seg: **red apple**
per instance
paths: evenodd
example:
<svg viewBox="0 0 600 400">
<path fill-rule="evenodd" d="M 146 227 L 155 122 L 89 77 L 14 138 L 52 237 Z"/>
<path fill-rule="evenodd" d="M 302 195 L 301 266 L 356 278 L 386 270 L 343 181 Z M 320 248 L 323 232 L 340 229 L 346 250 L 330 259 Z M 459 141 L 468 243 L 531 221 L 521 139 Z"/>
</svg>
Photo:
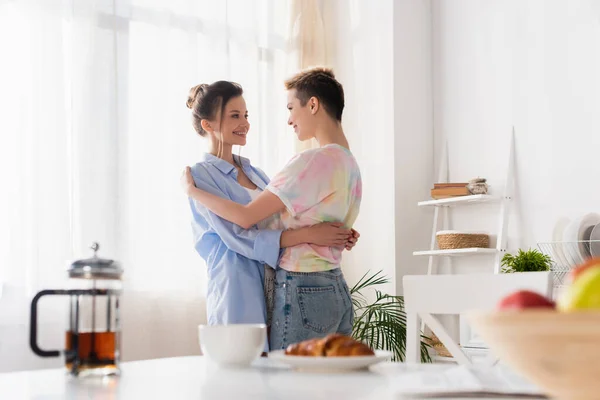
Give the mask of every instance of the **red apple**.
<svg viewBox="0 0 600 400">
<path fill-rule="evenodd" d="M 583 272 L 591 268 L 600 268 L 600 257 L 593 258 L 589 258 L 583 263 L 574 268 L 570 271 L 569 276 L 571 282 L 575 281 Z"/>
<path fill-rule="evenodd" d="M 532 308 L 555 308 L 555 304 L 553 301 L 538 293 L 526 290 L 521 290 L 504 297 L 498 304 L 498 309 L 503 310 L 520 310 Z"/>
</svg>

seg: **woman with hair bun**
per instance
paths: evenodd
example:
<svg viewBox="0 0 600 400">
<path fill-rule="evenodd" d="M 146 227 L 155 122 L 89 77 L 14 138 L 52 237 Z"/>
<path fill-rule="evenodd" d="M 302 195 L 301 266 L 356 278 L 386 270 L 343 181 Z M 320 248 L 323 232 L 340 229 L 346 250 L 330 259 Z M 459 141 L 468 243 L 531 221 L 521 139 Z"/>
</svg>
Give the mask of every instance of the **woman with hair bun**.
<svg viewBox="0 0 600 400">
<path fill-rule="evenodd" d="M 342 227 L 342 223 L 326 223 L 295 229 L 284 230 L 277 216 L 272 216 L 245 229 L 217 216 L 200 203 L 190 198 L 195 249 L 206 262 L 208 277 L 207 304 L 207 316 L 209 324 L 270 323 L 270 310 L 272 303 L 274 270 L 278 263 L 281 249 L 307 243 L 322 246 L 334 246 L 352 248 L 356 240 L 351 230 Z M 190 170 L 195 186 L 216 196 L 242 204 L 248 204 L 264 190 L 270 181 L 267 175 L 245 158 L 233 154 L 232 146 L 245 146 L 250 126 L 248 113 L 241 85 L 227 81 L 218 81 L 211 84 L 201 84 L 191 88 L 186 104 L 191 109 L 193 126 L 197 134 L 209 141 L 209 149 Z M 265 343 L 265 353 L 269 345 Z"/>
</svg>

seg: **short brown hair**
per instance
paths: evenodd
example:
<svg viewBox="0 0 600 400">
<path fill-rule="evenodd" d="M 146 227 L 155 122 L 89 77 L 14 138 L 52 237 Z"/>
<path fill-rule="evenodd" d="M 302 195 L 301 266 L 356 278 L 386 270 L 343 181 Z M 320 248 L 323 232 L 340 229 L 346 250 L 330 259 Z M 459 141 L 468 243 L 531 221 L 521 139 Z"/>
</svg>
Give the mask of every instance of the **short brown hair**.
<svg viewBox="0 0 600 400">
<path fill-rule="evenodd" d="M 285 86 L 287 90 L 296 89 L 296 96 L 300 101 L 302 106 L 305 106 L 308 100 L 312 97 L 317 97 L 327 113 L 336 120 L 341 121 L 344 107 L 344 93 L 342 85 L 336 80 L 332 69 L 320 67 L 316 67 L 302 71 L 285 81 Z"/>
</svg>

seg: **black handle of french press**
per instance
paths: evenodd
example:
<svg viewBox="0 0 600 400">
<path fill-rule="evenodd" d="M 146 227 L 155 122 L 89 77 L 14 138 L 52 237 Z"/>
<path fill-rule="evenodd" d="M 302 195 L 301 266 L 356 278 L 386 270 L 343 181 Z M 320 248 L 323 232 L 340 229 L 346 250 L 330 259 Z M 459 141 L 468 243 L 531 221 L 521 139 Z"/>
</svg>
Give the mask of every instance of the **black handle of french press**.
<svg viewBox="0 0 600 400">
<path fill-rule="evenodd" d="M 37 343 L 37 304 L 40 298 L 46 295 L 66 295 L 71 293 L 73 291 L 67 290 L 42 290 L 34 296 L 31 303 L 30 322 L 30 346 L 33 352 L 39 356 L 44 357 L 56 357 L 60 355 L 60 351 L 56 350 L 48 351 L 40 349 Z"/>
</svg>

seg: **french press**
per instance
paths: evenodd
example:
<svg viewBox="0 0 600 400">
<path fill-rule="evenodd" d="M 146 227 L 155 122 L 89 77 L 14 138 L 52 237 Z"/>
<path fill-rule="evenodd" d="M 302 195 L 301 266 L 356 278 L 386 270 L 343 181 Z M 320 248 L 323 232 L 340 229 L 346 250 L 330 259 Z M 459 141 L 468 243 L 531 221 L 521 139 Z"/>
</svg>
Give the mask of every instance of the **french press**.
<svg viewBox="0 0 600 400">
<path fill-rule="evenodd" d="M 122 283 L 121 279 L 123 271 L 119 263 L 113 260 L 98 258 L 97 253 L 100 247 L 96 242 L 90 247 L 94 252 L 93 257 L 74 261 L 68 268 L 69 282 L 73 289 L 42 290 L 35 295 L 31 302 L 30 325 L 30 346 L 34 353 L 42 357 L 58 357 L 61 353 L 60 349 L 49 351 L 40 349 L 37 344 L 37 303 L 43 296 L 52 295 L 69 296 L 69 325 L 65 335 L 66 343 L 64 352 L 66 369 L 73 376 L 103 376 L 120 374 L 120 335 L 119 302 L 122 291 Z"/>
</svg>

